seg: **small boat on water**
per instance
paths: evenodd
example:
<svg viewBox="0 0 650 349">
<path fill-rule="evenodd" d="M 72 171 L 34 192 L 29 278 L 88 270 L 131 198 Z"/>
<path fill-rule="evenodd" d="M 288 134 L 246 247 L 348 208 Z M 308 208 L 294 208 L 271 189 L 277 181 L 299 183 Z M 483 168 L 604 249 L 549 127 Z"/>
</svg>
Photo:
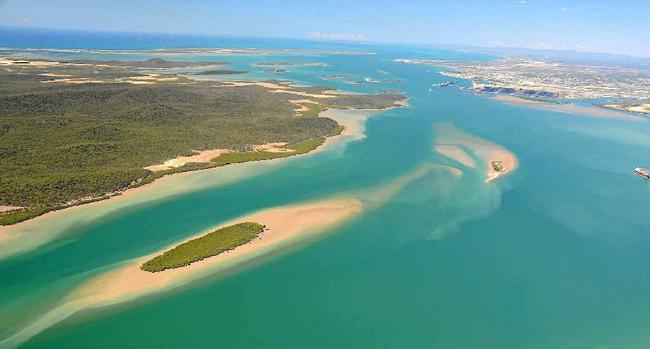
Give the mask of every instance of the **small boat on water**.
<svg viewBox="0 0 650 349">
<path fill-rule="evenodd" d="M 650 170 L 648 169 L 637 167 L 634 171 L 640 176 L 646 179 L 650 179 Z"/>
</svg>

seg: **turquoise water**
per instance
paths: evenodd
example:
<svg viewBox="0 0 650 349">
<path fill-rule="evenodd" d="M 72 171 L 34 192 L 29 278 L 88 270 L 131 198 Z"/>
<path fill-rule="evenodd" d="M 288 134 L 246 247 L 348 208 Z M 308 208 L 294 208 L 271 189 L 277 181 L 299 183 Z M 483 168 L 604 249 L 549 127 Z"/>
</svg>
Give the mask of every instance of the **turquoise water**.
<svg viewBox="0 0 650 349">
<path fill-rule="evenodd" d="M 466 169 L 458 181 L 436 170 L 410 183 L 391 200 L 330 231 L 323 237 L 237 269 L 166 293 L 107 308 L 83 311 L 39 334 L 23 345 L 28 348 L 204 347 L 245 348 L 647 348 L 650 344 L 650 261 L 650 186 L 631 171 L 637 164 L 649 163 L 649 123 L 601 119 L 512 106 L 453 88 L 428 88 L 445 80 L 433 67 L 394 63 L 393 58 L 485 59 L 489 58 L 421 48 L 363 46 L 377 55 L 311 55 L 178 57 L 196 60 L 231 61 L 234 69 L 254 70 L 244 78 L 278 78 L 249 64 L 273 60 L 328 63 L 330 67 L 292 67 L 280 77 L 309 85 L 327 85 L 354 92 L 374 92 L 381 89 L 405 91 L 410 107 L 386 111 L 368 120 L 365 139 L 346 144 L 344 149 L 291 160 L 275 168 L 235 182 L 129 206 L 87 222 L 81 219 L 55 240 L 35 250 L 0 261 L 0 338 L 7 337 L 57 304 L 71 289 L 127 260 L 149 254 L 221 222 L 264 208 L 359 192 L 380 186 L 425 164 L 451 164 L 433 152 L 436 125 L 446 123 L 506 147 L 519 157 L 519 167 L 513 174 L 487 185 L 475 169 Z M 353 74 L 360 78 L 399 79 L 400 83 L 359 85 L 319 79 L 322 74 Z M 240 47 L 255 47 L 255 41 L 241 41 Z M 299 44 L 275 42 L 277 46 Z"/>
</svg>

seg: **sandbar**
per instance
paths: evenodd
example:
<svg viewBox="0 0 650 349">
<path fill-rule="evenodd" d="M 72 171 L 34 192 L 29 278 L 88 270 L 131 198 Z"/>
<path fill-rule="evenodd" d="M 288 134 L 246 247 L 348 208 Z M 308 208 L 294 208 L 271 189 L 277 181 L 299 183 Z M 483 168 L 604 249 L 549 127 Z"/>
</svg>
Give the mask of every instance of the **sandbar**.
<svg viewBox="0 0 650 349">
<path fill-rule="evenodd" d="M 482 161 L 486 165 L 485 174 L 485 178 L 486 182 L 491 182 L 514 171 L 518 165 L 518 159 L 514 154 L 503 147 L 499 145 L 469 134 L 457 128 L 450 124 L 442 124 L 434 127 L 437 133 L 436 145 L 434 143 L 434 150 L 444 156 L 467 167 L 475 167 L 476 165 L 472 156 Z"/>
<path fill-rule="evenodd" d="M 82 310 L 125 302 L 153 293 L 172 289 L 196 280 L 228 270 L 243 263 L 271 254 L 275 251 L 316 235 L 361 213 L 363 209 L 362 201 L 354 198 L 339 198 L 310 203 L 267 209 L 231 221 L 197 235 L 197 237 L 221 227 L 243 222 L 256 222 L 266 226 L 266 230 L 249 243 L 213 257 L 196 262 L 184 267 L 153 273 L 141 270 L 142 263 L 167 249 L 130 261 L 114 270 L 98 276 L 75 289 L 63 300 L 62 304 L 25 326 L 18 332 L 0 343 L 3 348 L 17 346 L 44 330 Z"/>
<path fill-rule="evenodd" d="M 527 107 L 551 111 L 591 117 L 606 118 L 635 121 L 644 121 L 643 117 L 593 106 L 582 106 L 571 103 L 558 103 L 546 102 L 506 95 L 497 95 L 491 98 L 510 105 Z"/>
</svg>

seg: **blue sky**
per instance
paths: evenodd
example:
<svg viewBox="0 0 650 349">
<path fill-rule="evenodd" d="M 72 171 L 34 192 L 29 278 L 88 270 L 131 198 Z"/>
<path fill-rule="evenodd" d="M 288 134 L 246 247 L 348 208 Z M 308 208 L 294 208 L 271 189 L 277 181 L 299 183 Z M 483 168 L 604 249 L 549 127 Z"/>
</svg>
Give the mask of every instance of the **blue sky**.
<svg viewBox="0 0 650 349">
<path fill-rule="evenodd" d="M 650 57 L 650 1 L 642 0 L 605 1 L 601 0 L 469 0 L 465 1 L 385 0 L 322 0 L 318 1 L 298 0 L 243 0 L 239 1 L 169 0 L 94 1 L 90 0 L 0 0 L 0 26 L 79 29 L 85 30 L 207 34 L 345 40 L 361 40 L 385 42 L 438 44 L 454 44 L 474 46 L 505 46 L 607 52 Z"/>
</svg>

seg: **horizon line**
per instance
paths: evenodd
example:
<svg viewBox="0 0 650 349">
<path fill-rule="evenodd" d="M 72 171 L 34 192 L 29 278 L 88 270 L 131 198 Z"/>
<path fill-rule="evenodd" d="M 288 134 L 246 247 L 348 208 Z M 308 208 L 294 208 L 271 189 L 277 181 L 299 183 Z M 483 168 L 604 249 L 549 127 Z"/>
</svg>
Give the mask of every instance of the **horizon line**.
<svg viewBox="0 0 650 349">
<path fill-rule="evenodd" d="M 422 46 L 443 48 L 460 51 L 460 49 L 501 50 L 527 50 L 540 52 L 558 52 L 605 55 L 624 58 L 641 59 L 650 61 L 650 55 L 638 55 L 618 53 L 602 51 L 585 51 L 573 49 L 549 48 L 539 48 L 516 46 L 490 46 L 447 43 L 407 42 L 400 42 L 373 40 L 366 38 L 362 40 L 332 39 L 311 37 L 307 36 L 303 37 L 289 37 L 248 35 L 208 33 L 194 32 L 169 32 L 147 31 L 112 30 L 90 29 L 66 28 L 33 27 L 29 26 L 8 26 L 0 24 L 0 29 L 28 30 L 43 31 L 62 31 L 86 33 L 117 34 L 121 34 L 162 35 L 170 35 L 224 38 L 238 38 L 276 40 L 291 40 L 313 42 L 320 42 L 346 44 L 371 45 L 381 45 Z"/>
</svg>

